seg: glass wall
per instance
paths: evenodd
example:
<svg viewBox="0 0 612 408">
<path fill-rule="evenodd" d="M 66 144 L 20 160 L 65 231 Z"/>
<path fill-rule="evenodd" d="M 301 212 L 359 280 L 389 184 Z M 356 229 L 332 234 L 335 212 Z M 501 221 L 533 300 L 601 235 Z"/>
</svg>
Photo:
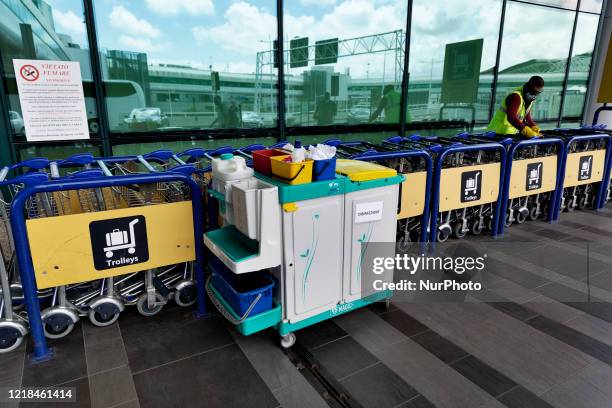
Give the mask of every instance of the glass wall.
<svg viewBox="0 0 612 408">
<path fill-rule="evenodd" d="M 404 62 L 404 46 L 408 2 L 404 0 L 378 1 L 364 0 L 338 1 L 305 1 L 292 0 L 285 2 L 284 19 L 284 28 L 286 107 L 286 126 L 299 126 L 382 123 L 399 124 L 402 78 Z"/>
<path fill-rule="evenodd" d="M 53 7 L 45 1 L 3 0 L 0 3 L 0 51 L 3 76 L 2 81 L 8 104 L 10 124 L 10 131 L 16 141 L 25 140 L 24 126 L 13 66 L 13 59 L 29 59 L 67 61 L 78 61 L 80 65 L 90 132 L 92 137 L 96 137 L 99 130 L 87 37 L 82 3 L 78 1 L 66 0 L 56 0 Z"/>
<path fill-rule="evenodd" d="M 277 28 L 276 15 L 276 2 L 271 0 L 251 0 L 247 2 L 222 1 L 168 2 L 153 0 L 126 0 L 122 1 L 95 1 L 95 18 L 99 42 L 101 71 L 105 82 L 105 96 L 111 132 L 167 131 L 202 129 L 268 128 L 276 126 L 277 116 L 277 76 L 272 57 Z"/>
<path fill-rule="evenodd" d="M 463 119 L 469 122 L 473 120 L 488 121 L 491 97 L 491 87 L 495 63 L 501 17 L 502 0 L 473 0 L 458 2 L 450 2 L 443 0 L 414 0 L 409 66 L 408 109 L 413 121 L 448 119 Z"/>
<path fill-rule="evenodd" d="M 586 98 L 587 87 L 598 24 L 599 19 L 598 15 L 583 13 L 579 13 L 577 22 L 576 31 L 570 63 L 568 81 L 565 91 L 565 97 L 562 117 L 563 115 L 564 120 L 571 119 L 581 119 Z"/>
<path fill-rule="evenodd" d="M 533 75 L 543 76 L 545 83 L 544 92 L 538 97 L 532 110 L 532 116 L 536 121 L 551 120 L 557 120 L 559 116 L 562 89 L 571 41 L 575 12 L 547 7 L 516 2 L 508 2 L 501 48 L 498 83 L 496 94 L 496 109 L 500 106 L 505 97 L 516 88 L 521 86 Z"/>
<path fill-rule="evenodd" d="M 592 57 L 603 0 L 473 0 L 455 1 L 431 0 L 285 0 L 280 11 L 275 0 L 207 0 L 166 2 L 159 0 L 0 0 L 0 54 L 3 76 L 0 97 L 10 112 L 4 112 L 6 128 L 0 129 L 0 155 L 5 161 L 9 151 L 15 159 L 38 154 L 58 156 L 63 152 L 113 150 L 115 154 L 149 150 L 162 146 L 180 149 L 192 145 L 213 146 L 227 144 L 244 145 L 290 138 L 315 142 L 334 137 L 375 140 L 400 133 L 403 128 L 424 134 L 450 135 L 472 125 L 476 130 L 484 128 L 507 94 L 538 74 L 546 81 L 545 92 L 538 98 L 532 115 L 544 127 L 553 127 L 560 123 L 579 123 L 582 119 Z M 91 136 L 91 142 L 27 144 L 22 133 L 23 123 L 12 65 L 12 58 L 80 61 Z M 283 12 L 283 55 L 278 55 L 278 12 Z M 97 42 L 88 38 L 86 22 L 94 22 Z M 90 43 L 101 66 L 92 73 Z M 278 102 L 285 104 L 282 127 L 279 119 Z M 279 72 L 284 73 L 284 91 L 279 95 Z M 400 118 L 401 100 L 406 99 L 406 117 Z M 97 113 L 97 103 L 105 104 L 105 112 Z M 106 122 L 101 134 L 100 119 Z M 405 43 L 408 29 L 410 44 Z"/>
</svg>

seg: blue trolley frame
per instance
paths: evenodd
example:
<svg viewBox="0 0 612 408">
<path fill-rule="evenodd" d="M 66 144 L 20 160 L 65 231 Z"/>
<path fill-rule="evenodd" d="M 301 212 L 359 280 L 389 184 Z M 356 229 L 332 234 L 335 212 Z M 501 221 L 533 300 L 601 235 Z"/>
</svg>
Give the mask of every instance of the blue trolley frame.
<svg viewBox="0 0 612 408">
<path fill-rule="evenodd" d="M 11 204 L 11 226 L 15 242 L 16 253 L 22 282 L 27 313 L 34 346 L 34 360 L 39 361 L 48 359 L 51 355 L 45 339 L 35 278 L 28 238 L 24 211 L 26 200 L 37 193 L 95 188 L 123 186 L 135 184 L 165 182 L 181 182 L 189 186 L 191 193 L 194 225 L 195 249 L 195 271 L 197 291 L 197 311 L 200 316 L 204 316 L 206 312 L 203 264 L 203 243 L 202 201 L 200 188 L 194 180 L 188 175 L 170 170 L 162 173 L 132 175 L 86 179 L 63 179 L 51 180 L 32 185 L 28 185 L 16 195 Z"/>
</svg>

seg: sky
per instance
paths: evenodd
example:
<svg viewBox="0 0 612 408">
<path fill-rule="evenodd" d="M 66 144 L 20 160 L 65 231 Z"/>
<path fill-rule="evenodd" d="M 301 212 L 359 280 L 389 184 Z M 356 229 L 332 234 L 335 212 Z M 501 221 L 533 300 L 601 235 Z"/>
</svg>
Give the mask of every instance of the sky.
<svg viewBox="0 0 612 408">
<path fill-rule="evenodd" d="M 177 1 L 155 0 L 95 0 L 94 5 L 100 48 L 147 52 L 149 63 L 173 63 L 205 69 L 209 67 L 222 72 L 255 73 L 255 52 L 269 50 L 276 35 L 276 0 L 185 0 Z M 410 75 L 414 77 L 441 77 L 445 45 L 453 42 L 484 38 L 482 70 L 494 66 L 502 0 L 449 1 L 445 0 L 416 0 L 413 12 L 413 27 L 410 55 Z M 406 0 L 285 0 L 285 40 L 308 35 L 310 45 L 316 41 L 331 38 L 345 39 L 403 29 L 406 22 Z M 571 12 L 509 2 L 500 64 L 502 69 L 533 58 L 563 58 L 567 56 L 574 16 Z M 377 54 L 342 58 L 334 65 L 336 72 L 350 72 L 353 77 L 391 78 L 397 76 L 394 51 Z M 87 44 L 81 3 L 73 0 L 47 0 L 53 8 L 53 16 L 57 31 L 71 35 L 76 43 Z M 598 17 L 585 15 L 579 21 L 574 54 L 591 51 Z M 574 7 L 577 0 L 538 0 L 544 3 Z M 582 0 L 584 6 L 597 5 L 601 0 Z M 290 74 L 298 75 L 304 69 L 289 69 Z"/>
</svg>

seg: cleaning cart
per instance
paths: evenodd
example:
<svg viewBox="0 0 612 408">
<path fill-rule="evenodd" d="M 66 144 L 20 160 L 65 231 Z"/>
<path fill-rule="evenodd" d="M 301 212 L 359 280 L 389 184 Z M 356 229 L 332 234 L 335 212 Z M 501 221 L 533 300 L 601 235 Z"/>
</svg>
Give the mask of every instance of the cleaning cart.
<svg viewBox="0 0 612 408">
<path fill-rule="evenodd" d="M 213 193 L 222 200 L 232 199 L 231 215 L 224 214 L 224 227 L 206 233 L 203 240 L 214 256 L 209 264 L 211 272 L 206 284 L 207 292 L 216 308 L 246 336 L 272 326 L 280 333 L 282 347 L 291 347 L 296 341 L 295 331 L 374 302 L 390 298 L 392 292 L 368 290 L 361 287 L 367 271 L 362 265 L 372 249 L 370 243 L 388 242 L 389 254 L 375 253 L 379 256 L 393 256 L 396 231 L 396 220 L 399 184 L 405 179 L 394 170 L 372 163 L 332 159 L 337 169 L 317 181 L 312 181 L 313 167 L 324 167 L 325 163 L 273 161 L 283 155 L 270 152 L 253 155 L 267 158 L 272 166 L 267 166 L 264 159 L 255 161 L 255 175 L 224 183 L 224 193 Z M 393 277 L 391 272 L 376 278 L 391 282 Z M 263 162 L 263 172 L 271 171 L 268 176 L 258 171 Z M 267 306 L 254 312 L 263 301 Z M 235 159 L 225 155 L 226 161 Z M 222 180 L 233 179 L 226 176 Z"/>
</svg>

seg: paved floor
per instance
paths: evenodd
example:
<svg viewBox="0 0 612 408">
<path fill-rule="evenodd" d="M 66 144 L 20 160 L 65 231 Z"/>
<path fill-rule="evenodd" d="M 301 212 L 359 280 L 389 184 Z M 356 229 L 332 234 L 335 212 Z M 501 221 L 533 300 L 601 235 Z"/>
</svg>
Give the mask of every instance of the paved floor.
<svg viewBox="0 0 612 408">
<path fill-rule="evenodd" d="M 100 330 L 83 321 L 68 338 L 50 342 L 56 356 L 52 361 L 32 365 L 28 345 L 9 355 L 0 355 L 0 387 L 39 385 L 64 385 L 77 388 L 77 403 L 64 404 L 70 407 L 329 407 L 340 406 L 332 394 L 354 407 L 443 407 L 454 408 L 497 407 L 524 408 L 537 407 L 612 408 L 612 208 L 597 213 L 588 211 L 565 214 L 557 225 L 535 222 L 509 228 L 502 242 L 533 241 L 517 254 L 494 250 L 488 255 L 506 268 L 496 270 L 488 303 L 410 304 L 396 301 L 389 310 L 379 304 L 353 312 L 298 332 L 298 350 L 313 362 L 316 373 L 282 351 L 272 330 L 245 338 L 219 317 L 196 321 L 189 310 L 169 306 L 153 319 L 142 318 L 133 311 L 126 312 L 117 324 Z M 588 275 L 579 254 L 583 253 L 587 241 L 589 254 Z M 476 241 L 487 242 L 492 240 L 481 236 Z M 38 405 L 21 403 L 25 407 Z"/>
</svg>

